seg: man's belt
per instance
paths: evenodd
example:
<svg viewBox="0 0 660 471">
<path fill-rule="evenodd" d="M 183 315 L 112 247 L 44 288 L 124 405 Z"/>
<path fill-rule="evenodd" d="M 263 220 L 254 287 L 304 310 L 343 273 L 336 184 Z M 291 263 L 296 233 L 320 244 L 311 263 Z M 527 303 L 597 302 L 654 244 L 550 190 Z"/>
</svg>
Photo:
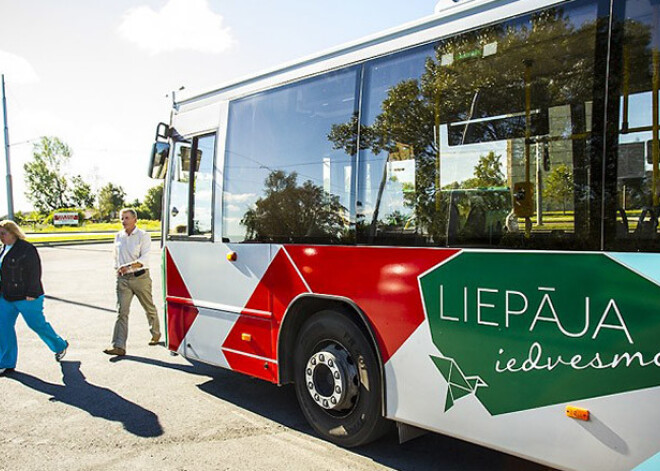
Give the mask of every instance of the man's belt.
<svg viewBox="0 0 660 471">
<path fill-rule="evenodd" d="M 147 269 L 143 268 L 133 272 L 122 274 L 124 275 L 119 275 L 122 277 L 139 277 L 143 275 L 147 272 Z"/>
</svg>

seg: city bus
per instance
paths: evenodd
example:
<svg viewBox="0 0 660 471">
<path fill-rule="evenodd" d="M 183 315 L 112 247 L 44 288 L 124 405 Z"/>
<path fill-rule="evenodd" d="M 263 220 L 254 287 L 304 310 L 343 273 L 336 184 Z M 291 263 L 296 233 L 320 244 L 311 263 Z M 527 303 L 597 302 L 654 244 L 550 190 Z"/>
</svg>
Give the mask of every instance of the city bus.
<svg viewBox="0 0 660 471">
<path fill-rule="evenodd" d="M 659 177 L 660 2 L 653 0 L 450 0 L 430 17 L 202 92 L 174 98 L 169 122 L 158 125 L 148 173 L 164 181 L 163 256 L 168 349 L 188 359 L 222 367 L 280 385 L 293 384 L 303 414 L 320 437 L 344 447 L 362 446 L 397 427 L 401 441 L 431 430 L 557 468 L 587 470 L 660 469 L 660 290 Z"/>
</svg>

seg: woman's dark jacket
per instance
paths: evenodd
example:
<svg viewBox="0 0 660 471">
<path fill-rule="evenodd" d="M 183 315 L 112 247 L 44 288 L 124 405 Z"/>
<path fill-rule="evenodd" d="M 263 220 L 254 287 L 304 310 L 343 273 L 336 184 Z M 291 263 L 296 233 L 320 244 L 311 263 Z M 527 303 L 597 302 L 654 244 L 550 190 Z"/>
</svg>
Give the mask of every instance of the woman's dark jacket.
<svg viewBox="0 0 660 471">
<path fill-rule="evenodd" d="M 37 298 L 45 293 L 41 282 L 41 265 L 40 258 L 36 249 L 33 245 L 26 241 L 18 238 L 2 261 L 1 269 L 0 288 L 0 294 L 9 301 L 16 301 L 23 300 L 27 297 Z"/>
</svg>

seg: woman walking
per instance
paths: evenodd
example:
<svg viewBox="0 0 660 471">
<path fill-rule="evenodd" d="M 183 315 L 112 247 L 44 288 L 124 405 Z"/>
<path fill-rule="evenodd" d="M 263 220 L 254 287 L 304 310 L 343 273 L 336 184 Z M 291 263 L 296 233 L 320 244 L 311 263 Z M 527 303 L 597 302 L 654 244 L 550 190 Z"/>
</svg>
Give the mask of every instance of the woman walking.
<svg viewBox="0 0 660 471">
<path fill-rule="evenodd" d="M 59 362 L 64 357 L 69 343 L 58 336 L 45 318 L 43 312 L 44 292 L 41 280 L 41 262 L 36 248 L 25 240 L 25 236 L 17 224 L 9 220 L 2 220 L 0 224 L 0 241 L 3 245 L 0 255 L 0 377 L 14 370 L 17 361 L 18 349 L 15 327 L 18 314 L 21 313 L 26 323 L 46 344 L 55 355 L 55 360 Z"/>
</svg>

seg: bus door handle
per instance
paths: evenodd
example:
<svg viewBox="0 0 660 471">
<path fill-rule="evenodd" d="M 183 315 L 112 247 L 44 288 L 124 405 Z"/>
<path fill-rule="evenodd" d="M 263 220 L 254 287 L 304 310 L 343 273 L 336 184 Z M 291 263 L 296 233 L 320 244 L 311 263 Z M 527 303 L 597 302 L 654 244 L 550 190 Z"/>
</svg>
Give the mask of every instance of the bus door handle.
<svg viewBox="0 0 660 471">
<path fill-rule="evenodd" d="M 172 207 L 171 212 L 172 217 L 176 217 L 178 215 L 179 211 L 176 207 Z"/>
</svg>

